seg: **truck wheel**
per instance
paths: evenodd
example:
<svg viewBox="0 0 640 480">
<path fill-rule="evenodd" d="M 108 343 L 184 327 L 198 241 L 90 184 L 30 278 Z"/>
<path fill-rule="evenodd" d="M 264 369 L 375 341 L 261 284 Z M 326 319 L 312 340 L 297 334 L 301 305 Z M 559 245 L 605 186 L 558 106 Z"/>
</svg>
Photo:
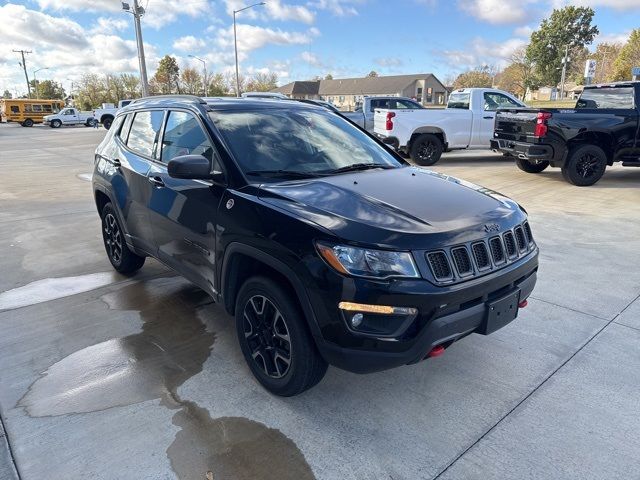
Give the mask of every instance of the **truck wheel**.
<svg viewBox="0 0 640 480">
<path fill-rule="evenodd" d="M 94 119 L 92 118 L 90 118 L 86 120 L 85 125 L 87 127 L 92 127 L 93 125 Z"/>
<path fill-rule="evenodd" d="M 528 159 L 517 158 L 516 163 L 517 167 L 521 170 L 528 173 L 539 173 L 543 171 L 550 165 L 549 161 L 542 161 L 538 162 L 527 160 Z"/>
<path fill-rule="evenodd" d="M 140 269 L 143 265 L 145 261 L 145 257 L 139 256 L 130 250 L 125 241 L 124 232 L 118 220 L 117 215 L 112 204 L 107 202 L 102 211 L 102 226 L 103 240 L 108 257 L 114 269 L 119 272 L 125 274 L 130 274 Z"/>
<path fill-rule="evenodd" d="M 440 158 L 444 148 L 441 140 L 436 135 L 430 134 L 422 134 L 413 141 L 410 150 L 410 158 L 417 164 L 423 166 L 430 166 L 435 164 Z"/>
<path fill-rule="evenodd" d="M 111 117 L 107 117 L 102 119 L 102 123 L 105 129 L 109 130 L 111 127 L 113 120 L 113 118 Z"/>
<path fill-rule="evenodd" d="M 254 376 L 263 387 L 275 395 L 284 396 L 296 395 L 316 385 L 325 375 L 328 365 L 320 355 L 311 336 L 303 314 L 297 303 L 288 292 L 272 279 L 260 275 L 247 280 L 241 288 L 237 298 L 235 309 L 236 328 L 240 346 L 246 361 Z"/>
<path fill-rule="evenodd" d="M 60 128 L 62 124 L 62 122 L 60 120 L 56 119 L 51 122 L 51 127 L 54 128 Z"/>
<path fill-rule="evenodd" d="M 594 145 L 585 145 L 571 151 L 562 169 L 563 176 L 567 182 L 577 186 L 590 186 L 596 183 L 603 175 L 606 169 L 607 163 L 607 157 L 604 151 L 600 148 Z"/>
<path fill-rule="evenodd" d="M 32 127 L 34 124 L 33 120 L 29 118 L 27 118 L 22 122 L 22 126 L 25 127 Z"/>
</svg>

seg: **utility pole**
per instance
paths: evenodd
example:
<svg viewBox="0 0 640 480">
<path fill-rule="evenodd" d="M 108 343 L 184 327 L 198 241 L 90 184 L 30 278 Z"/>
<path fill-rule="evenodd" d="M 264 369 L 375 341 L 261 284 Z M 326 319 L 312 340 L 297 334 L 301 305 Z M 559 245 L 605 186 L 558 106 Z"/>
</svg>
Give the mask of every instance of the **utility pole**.
<svg viewBox="0 0 640 480">
<path fill-rule="evenodd" d="M 236 95 L 238 98 L 241 96 L 240 89 L 239 68 L 238 59 L 237 40 L 236 19 L 236 15 L 241 12 L 245 10 L 249 9 L 253 7 L 265 5 L 265 2 L 261 2 L 259 3 L 253 4 L 238 10 L 233 10 L 233 21 L 234 41 L 235 59 L 236 81 Z"/>
<path fill-rule="evenodd" d="M 32 53 L 32 51 L 18 50 L 13 50 L 13 52 L 20 53 L 21 53 L 22 61 L 21 65 L 23 68 L 27 84 L 28 92 L 28 97 L 31 98 L 31 90 L 28 76 L 25 58 L 25 53 L 28 54 Z"/>
<path fill-rule="evenodd" d="M 133 14 L 137 45 L 139 64 L 142 94 L 143 98 L 149 95 L 149 91 L 146 66 L 140 19 L 144 15 L 145 11 L 144 8 L 138 5 L 138 0 L 133 0 L 133 11 L 128 3 L 122 2 L 122 9 Z"/>
<path fill-rule="evenodd" d="M 569 45 L 565 45 L 565 52 L 563 60 L 563 66 L 562 70 L 561 81 L 560 100 L 563 100 L 564 96 L 564 90 L 566 74 L 566 70 L 568 61 L 568 53 Z"/>
</svg>

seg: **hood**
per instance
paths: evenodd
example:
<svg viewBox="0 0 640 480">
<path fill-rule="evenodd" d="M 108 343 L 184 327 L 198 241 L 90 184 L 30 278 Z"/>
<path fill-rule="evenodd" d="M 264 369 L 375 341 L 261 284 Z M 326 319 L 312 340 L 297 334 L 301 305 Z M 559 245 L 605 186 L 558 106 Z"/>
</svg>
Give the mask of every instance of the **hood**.
<svg viewBox="0 0 640 480">
<path fill-rule="evenodd" d="M 352 242 L 398 248 L 421 248 L 429 236 L 429 249 L 436 240 L 449 245 L 485 237 L 490 229 L 487 224 L 507 228 L 524 219 L 524 214 L 515 202 L 495 192 L 458 179 L 416 167 L 407 167 L 387 170 L 371 170 L 348 174 L 275 184 L 261 185 L 258 196 L 264 201 L 277 206 L 326 228 L 342 239 Z"/>
</svg>

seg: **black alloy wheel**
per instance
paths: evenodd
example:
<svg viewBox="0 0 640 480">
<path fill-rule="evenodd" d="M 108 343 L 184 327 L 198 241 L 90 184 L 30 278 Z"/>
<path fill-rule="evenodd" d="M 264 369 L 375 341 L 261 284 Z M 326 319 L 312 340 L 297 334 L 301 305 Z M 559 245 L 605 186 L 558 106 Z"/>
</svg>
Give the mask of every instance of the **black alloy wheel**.
<svg viewBox="0 0 640 480">
<path fill-rule="evenodd" d="M 292 361 L 290 336 L 286 321 L 282 314 L 274 304 L 267 298 L 261 295 L 254 295 L 246 302 L 243 314 L 244 322 L 244 335 L 250 350 L 253 361 L 267 376 L 278 379 L 284 377 L 288 372 Z"/>
<path fill-rule="evenodd" d="M 600 147 L 593 145 L 585 145 L 572 151 L 562 168 L 563 177 L 570 183 L 577 186 L 590 186 L 596 183 L 602 177 L 605 172 L 607 164 L 607 157 L 604 151 Z"/>
<path fill-rule="evenodd" d="M 415 163 L 421 166 L 430 166 L 435 164 L 441 157 L 444 148 L 441 140 L 436 135 L 430 134 L 423 134 L 416 138 L 410 147 L 410 157 Z"/>
<path fill-rule="evenodd" d="M 102 214 L 102 234 L 106 252 L 110 262 L 116 271 L 125 274 L 133 273 L 141 268 L 145 261 L 145 257 L 137 255 L 127 245 L 125 240 L 124 233 L 112 204 L 108 203 L 103 207 Z"/>
</svg>

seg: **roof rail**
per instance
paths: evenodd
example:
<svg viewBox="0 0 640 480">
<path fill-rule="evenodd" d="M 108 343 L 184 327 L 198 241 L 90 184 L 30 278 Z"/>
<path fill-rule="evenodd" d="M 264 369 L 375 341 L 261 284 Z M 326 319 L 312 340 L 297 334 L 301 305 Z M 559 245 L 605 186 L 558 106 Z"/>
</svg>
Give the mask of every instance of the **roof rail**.
<svg viewBox="0 0 640 480">
<path fill-rule="evenodd" d="M 154 95 L 140 98 L 133 101 L 130 103 L 139 103 L 152 101 L 169 99 L 170 100 L 177 100 L 190 101 L 195 103 L 204 104 L 206 105 L 207 103 L 204 99 L 200 97 L 195 95 L 179 94 L 169 94 L 167 95 Z"/>
</svg>

